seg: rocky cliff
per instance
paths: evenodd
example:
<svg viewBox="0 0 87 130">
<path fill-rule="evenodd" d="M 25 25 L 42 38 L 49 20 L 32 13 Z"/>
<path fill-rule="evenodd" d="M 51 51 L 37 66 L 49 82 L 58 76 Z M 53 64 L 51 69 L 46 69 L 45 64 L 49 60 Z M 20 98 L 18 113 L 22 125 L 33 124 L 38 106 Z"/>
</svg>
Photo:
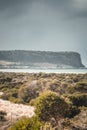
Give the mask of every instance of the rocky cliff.
<svg viewBox="0 0 87 130">
<path fill-rule="evenodd" d="M 20 50 L 16 50 L 14 51 L 0 51 L 0 67 L 3 68 L 3 67 L 8 68 L 6 67 L 11 68 L 18 67 L 20 68 L 26 66 L 29 68 L 40 68 L 38 67 L 42 68 L 46 67 L 47 68 L 83 68 L 84 66 L 81 61 L 81 58 L 79 53 L 75 52 L 56 52 L 40 51 L 28 51 Z"/>
</svg>

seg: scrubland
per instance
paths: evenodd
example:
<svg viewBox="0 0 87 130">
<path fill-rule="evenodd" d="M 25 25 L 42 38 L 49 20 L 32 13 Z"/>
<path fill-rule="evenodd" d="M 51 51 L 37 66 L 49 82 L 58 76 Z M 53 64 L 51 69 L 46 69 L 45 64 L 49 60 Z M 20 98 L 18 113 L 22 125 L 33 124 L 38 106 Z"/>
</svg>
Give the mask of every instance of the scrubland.
<svg viewBox="0 0 87 130">
<path fill-rule="evenodd" d="M 0 72 L 0 126 L 2 130 L 7 130 L 5 129 L 12 130 L 60 130 L 58 129 L 65 130 L 87 130 L 87 74 L 61 74 L 49 73 L 51 74 L 43 73 L 6 73 Z M 18 116 L 15 115 L 18 114 Z"/>
</svg>

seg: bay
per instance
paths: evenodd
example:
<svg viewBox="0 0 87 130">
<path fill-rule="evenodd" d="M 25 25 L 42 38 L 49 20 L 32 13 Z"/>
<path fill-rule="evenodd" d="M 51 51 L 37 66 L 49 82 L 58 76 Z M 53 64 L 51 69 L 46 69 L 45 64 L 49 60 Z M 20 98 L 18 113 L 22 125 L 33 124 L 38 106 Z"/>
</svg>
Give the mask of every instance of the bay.
<svg viewBox="0 0 87 130">
<path fill-rule="evenodd" d="M 14 72 L 18 73 L 16 72 L 21 73 L 41 73 L 39 72 L 46 73 L 74 73 L 78 74 L 82 73 L 83 74 L 87 73 L 87 69 L 86 68 L 84 69 L 0 69 L 0 72 Z"/>
</svg>

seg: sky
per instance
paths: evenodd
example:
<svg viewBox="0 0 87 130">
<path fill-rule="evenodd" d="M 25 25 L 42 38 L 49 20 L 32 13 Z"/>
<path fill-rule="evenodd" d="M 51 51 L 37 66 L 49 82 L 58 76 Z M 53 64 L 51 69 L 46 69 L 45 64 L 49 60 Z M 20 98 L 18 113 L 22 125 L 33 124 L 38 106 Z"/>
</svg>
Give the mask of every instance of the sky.
<svg viewBox="0 0 87 130">
<path fill-rule="evenodd" d="M 72 51 L 79 52 L 81 55 L 82 60 L 83 64 L 87 66 L 87 0 L 0 0 L 0 50 L 30 50 L 51 51 L 58 51 L 56 52 L 63 51 Z"/>
</svg>

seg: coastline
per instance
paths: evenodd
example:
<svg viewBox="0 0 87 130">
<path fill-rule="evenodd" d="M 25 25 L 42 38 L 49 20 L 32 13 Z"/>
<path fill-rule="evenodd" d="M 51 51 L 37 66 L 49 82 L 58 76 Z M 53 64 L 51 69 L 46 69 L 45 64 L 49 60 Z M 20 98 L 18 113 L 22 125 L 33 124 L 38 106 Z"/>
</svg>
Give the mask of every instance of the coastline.
<svg viewBox="0 0 87 130">
<path fill-rule="evenodd" d="M 82 74 L 87 73 L 87 68 L 83 68 L 73 69 L 68 69 L 70 68 L 66 69 L 65 68 L 59 69 L 44 69 L 40 68 L 42 69 L 0 69 L 0 72 L 9 72 L 22 73 L 61 73 L 59 74 L 64 73 L 72 73 L 70 74 L 75 73 L 77 74 L 82 73 Z"/>
</svg>

